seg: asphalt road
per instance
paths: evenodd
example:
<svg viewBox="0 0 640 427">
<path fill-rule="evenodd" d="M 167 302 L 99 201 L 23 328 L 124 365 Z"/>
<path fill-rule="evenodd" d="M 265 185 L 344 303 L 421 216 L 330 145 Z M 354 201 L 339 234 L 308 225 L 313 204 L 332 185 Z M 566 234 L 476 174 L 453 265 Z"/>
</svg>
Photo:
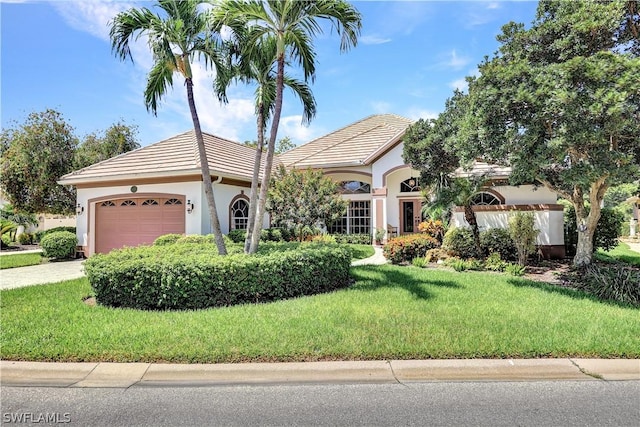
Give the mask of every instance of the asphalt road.
<svg viewBox="0 0 640 427">
<path fill-rule="evenodd" d="M 189 387 L 78 388 L 1 387 L 1 425 L 50 425 L 55 423 L 84 426 L 201 426 L 205 425 L 236 426 L 264 425 L 269 426 L 383 426 L 416 425 L 427 426 L 637 426 L 640 419 L 640 381 L 532 381 L 528 382 L 430 382 L 403 384 L 350 384 Z"/>
</svg>

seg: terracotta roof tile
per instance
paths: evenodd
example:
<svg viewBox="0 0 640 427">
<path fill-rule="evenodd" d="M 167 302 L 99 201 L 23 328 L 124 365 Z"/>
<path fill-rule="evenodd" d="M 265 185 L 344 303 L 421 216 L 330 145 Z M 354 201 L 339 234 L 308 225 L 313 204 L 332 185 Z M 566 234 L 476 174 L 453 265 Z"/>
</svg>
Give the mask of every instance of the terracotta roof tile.
<svg viewBox="0 0 640 427">
<path fill-rule="evenodd" d="M 280 156 L 282 163 L 289 167 L 324 167 L 342 164 L 346 165 L 355 164 L 364 164 L 372 161 L 371 156 L 389 144 L 396 142 L 403 134 L 412 121 L 400 116 L 388 114 L 373 115 L 288 151 Z"/>
</svg>

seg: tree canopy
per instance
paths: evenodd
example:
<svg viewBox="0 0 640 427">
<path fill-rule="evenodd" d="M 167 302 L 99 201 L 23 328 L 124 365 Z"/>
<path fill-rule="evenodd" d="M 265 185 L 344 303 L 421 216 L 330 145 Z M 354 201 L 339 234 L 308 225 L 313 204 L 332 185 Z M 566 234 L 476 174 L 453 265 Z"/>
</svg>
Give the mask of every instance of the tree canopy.
<svg viewBox="0 0 640 427">
<path fill-rule="evenodd" d="M 140 146 L 136 139 L 137 128 L 120 121 L 110 126 L 106 131 L 91 133 L 79 144 L 73 128 L 58 111 L 50 109 L 41 112 L 32 112 L 23 123 L 1 131 L 1 145 L 2 173 L 0 177 L 0 185 L 17 213 L 73 213 L 77 194 L 73 187 L 60 185 L 56 182 L 61 176 L 78 169 L 134 149 Z"/>
<path fill-rule="evenodd" d="M 343 216 L 348 206 L 348 201 L 341 198 L 338 192 L 338 184 L 323 175 L 323 171 L 310 169 L 304 170 L 292 169 L 288 171 L 281 165 L 275 173 L 270 187 L 266 206 L 274 225 L 287 227 L 293 229 L 299 238 L 303 237 L 303 229 L 308 228 L 312 229 L 322 224 L 328 224 Z"/>
<path fill-rule="evenodd" d="M 1 134 L 2 173 L 0 177 L 0 185 L 8 197 L 15 210 L 31 213 L 41 212 L 52 213 L 71 213 L 75 202 L 75 192 L 72 187 L 58 185 L 56 181 L 63 175 L 72 171 L 72 162 L 77 144 L 77 139 L 71 126 L 59 112 L 50 109 L 45 111 L 30 113 L 25 122 L 14 128 L 4 129 Z"/>
<path fill-rule="evenodd" d="M 580 232 L 575 265 L 586 265 L 592 261 L 593 234 L 600 216 L 600 206 L 606 191 L 610 186 L 636 179 L 640 172 L 640 53 L 638 1 L 541 1 L 531 29 L 513 22 L 505 25 L 498 39 L 501 44 L 499 51 L 479 65 L 479 77 L 470 78 L 468 95 L 460 96 L 443 114 L 449 114 L 456 105 L 464 104 L 463 114 L 454 120 L 453 137 L 444 139 L 446 151 L 457 154 L 465 163 L 476 159 L 513 168 L 510 181 L 515 184 L 539 182 L 574 204 Z"/>
<path fill-rule="evenodd" d="M 74 160 L 74 169 L 80 169 L 93 164 L 97 163 L 115 156 L 124 153 L 140 148 L 140 145 L 137 140 L 137 126 L 126 125 L 122 120 L 110 126 L 106 131 L 99 133 L 91 133 L 85 137 L 83 141 L 77 148 Z"/>
</svg>

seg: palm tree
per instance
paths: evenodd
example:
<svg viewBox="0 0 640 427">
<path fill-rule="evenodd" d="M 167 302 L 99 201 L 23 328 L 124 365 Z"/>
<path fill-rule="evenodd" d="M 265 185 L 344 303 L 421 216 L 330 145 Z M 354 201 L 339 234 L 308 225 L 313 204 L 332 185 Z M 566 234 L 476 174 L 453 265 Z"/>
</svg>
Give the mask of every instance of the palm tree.
<svg viewBox="0 0 640 427">
<path fill-rule="evenodd" d="M 287 0 L 247 0 L 221 0 L 213 11 L 218 22 L 227 26 L 237 35 L 244 35 L 241 55 L 247 58 L 251 58 L 262 55 L 261 48 L 265 39 L 273 38 L 276 46 L 275 56 L 271 60 L 276 72 L 275 93 L 265 165 L 258 201 L 256 219 L 263 218 L 268 187 L 271 176 L 275 146 L 282 108 L 285 79 L 285 67 L 291 62 L 301 67 L 305 81 L 314 80 L 315 74 L 315 53 L 312 42 L 313 38 L 323 31 L 318 20 L 328 20 L 341 37 L 340 47 L 343 52 L 356 45 L 361 26 L 361 15 L 352 5 L 343 0 L 325 0 L 309 1 Z M 255 219 L 249 253 L 257 252 L 261 228 L 261 221 Z"/>
<path fill-rule="evenodd" d="M 432 215 L 437 212 L 446 212 L 445 215 L 450 216 L 451 209 L 456 206 L 461 206 L 464 210 L 464 217 L 471 229 L 475 246 L 478 255 L 482 255 L 482 247 L 480 241 L 480 233 L 476 215 L 473 209 L 473 198 L 481 189 L 485 187 L 487 180 L 485 176 L 469 177 L 455 177 L 443 176 L 443 178 L 438 184 L 433 186 L 426 195 L 429 201 L 424 208 L 426 212 Z"/>
<path fill-rule="evenodd" d="M 272 36 L 258 41 L 261 45 L 253 57 L 240 57 L 239 62 L 228 76 L 248 84 L 256 83 L 255 98 L 257 129 L 256 151 L 251 185 L 247 232 L 244 249 L 246 253 L 250 253 L 254 224 L 260 217 L 256 218 L 258 203 L 258 196 L 259 174 L 264 146 L 264 136 L 266 125 L 274 109 L 276 90 L 276 75 L 273 60 L 276 56 L 277 48 L 276 41 Z M 303 123 L 308 124 L 316 114 L 316 103 L 310 88 L 305 82 L 292 78 L 285 73 L 284 80 L 284 85 L 292 90 L 303 104 Z M 219 90 L 224 89 L 230 82 L 218 78 L 217 83 L 221 86 Z"/>
<path fill-rule="evenodd" d="M 199 9 L 206 2 L 195 0 L 158 0 L 156 5 L 163 11 L 163 17 L 144 7 L 139 9 L 133 8 L 118 14 L 111 22 L 110 36 L 114 53 L 122 60 L 129 58 L 133 61 L 130 49 L 130 42 L 144 35 L 148 36 L 148 43 L 153 56 L 154 64 L 149 73 L 144 94 L 146 109 L 156 115 L 158 103 L 172 84 L 175 71 L 182 75 L 185 81 L 188 102 L 194 127 L 205 193 L 210 214 L 211 225 L 218 251 L 222 255 L 227 253 L 223 239 L 216 207 L 208 161 L 199 120 L 194 101 L 192 64 L 195 59 L 203 59 L 205 66 L 214 66 L 218 76 L 226 73 L 221 44 L 210 29 L 210 12 Z M 221 101 L 226 100 L 224 92 L 219 92 L 218 96 Z"/>
</svg>

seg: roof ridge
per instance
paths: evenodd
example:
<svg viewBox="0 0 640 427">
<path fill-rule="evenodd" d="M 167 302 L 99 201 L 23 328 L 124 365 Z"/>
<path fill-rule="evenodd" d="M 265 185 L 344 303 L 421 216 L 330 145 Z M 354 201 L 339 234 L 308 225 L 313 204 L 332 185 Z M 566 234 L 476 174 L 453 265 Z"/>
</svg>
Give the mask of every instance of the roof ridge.
<svg viewBox="0 0 640 427">
<path fill-rule="evenodd" d="M 318 140 L 323 139 L 342 131 L 350 127 L 352 127 L 372 118 L 376 117 L 380 117 L 392 114 L 373 114 L 366 117 L 351 123 L 340 128 L 334 131 L 316 138 L 308 142 L 289 151 L 288 153 L 297 149 L 313 143 Z M 301 161 L 309 158 L 316 155 L 321 152 L 347 141 L 364 134 L 382 125 L 377 123 L 375 126 L 359 133 L 349 138 L 343 140 L 339 140 L 335 143 L 318 149 L 307 155 L 296 159 L 293 163 L 297 163 Z"/>
</svg>

